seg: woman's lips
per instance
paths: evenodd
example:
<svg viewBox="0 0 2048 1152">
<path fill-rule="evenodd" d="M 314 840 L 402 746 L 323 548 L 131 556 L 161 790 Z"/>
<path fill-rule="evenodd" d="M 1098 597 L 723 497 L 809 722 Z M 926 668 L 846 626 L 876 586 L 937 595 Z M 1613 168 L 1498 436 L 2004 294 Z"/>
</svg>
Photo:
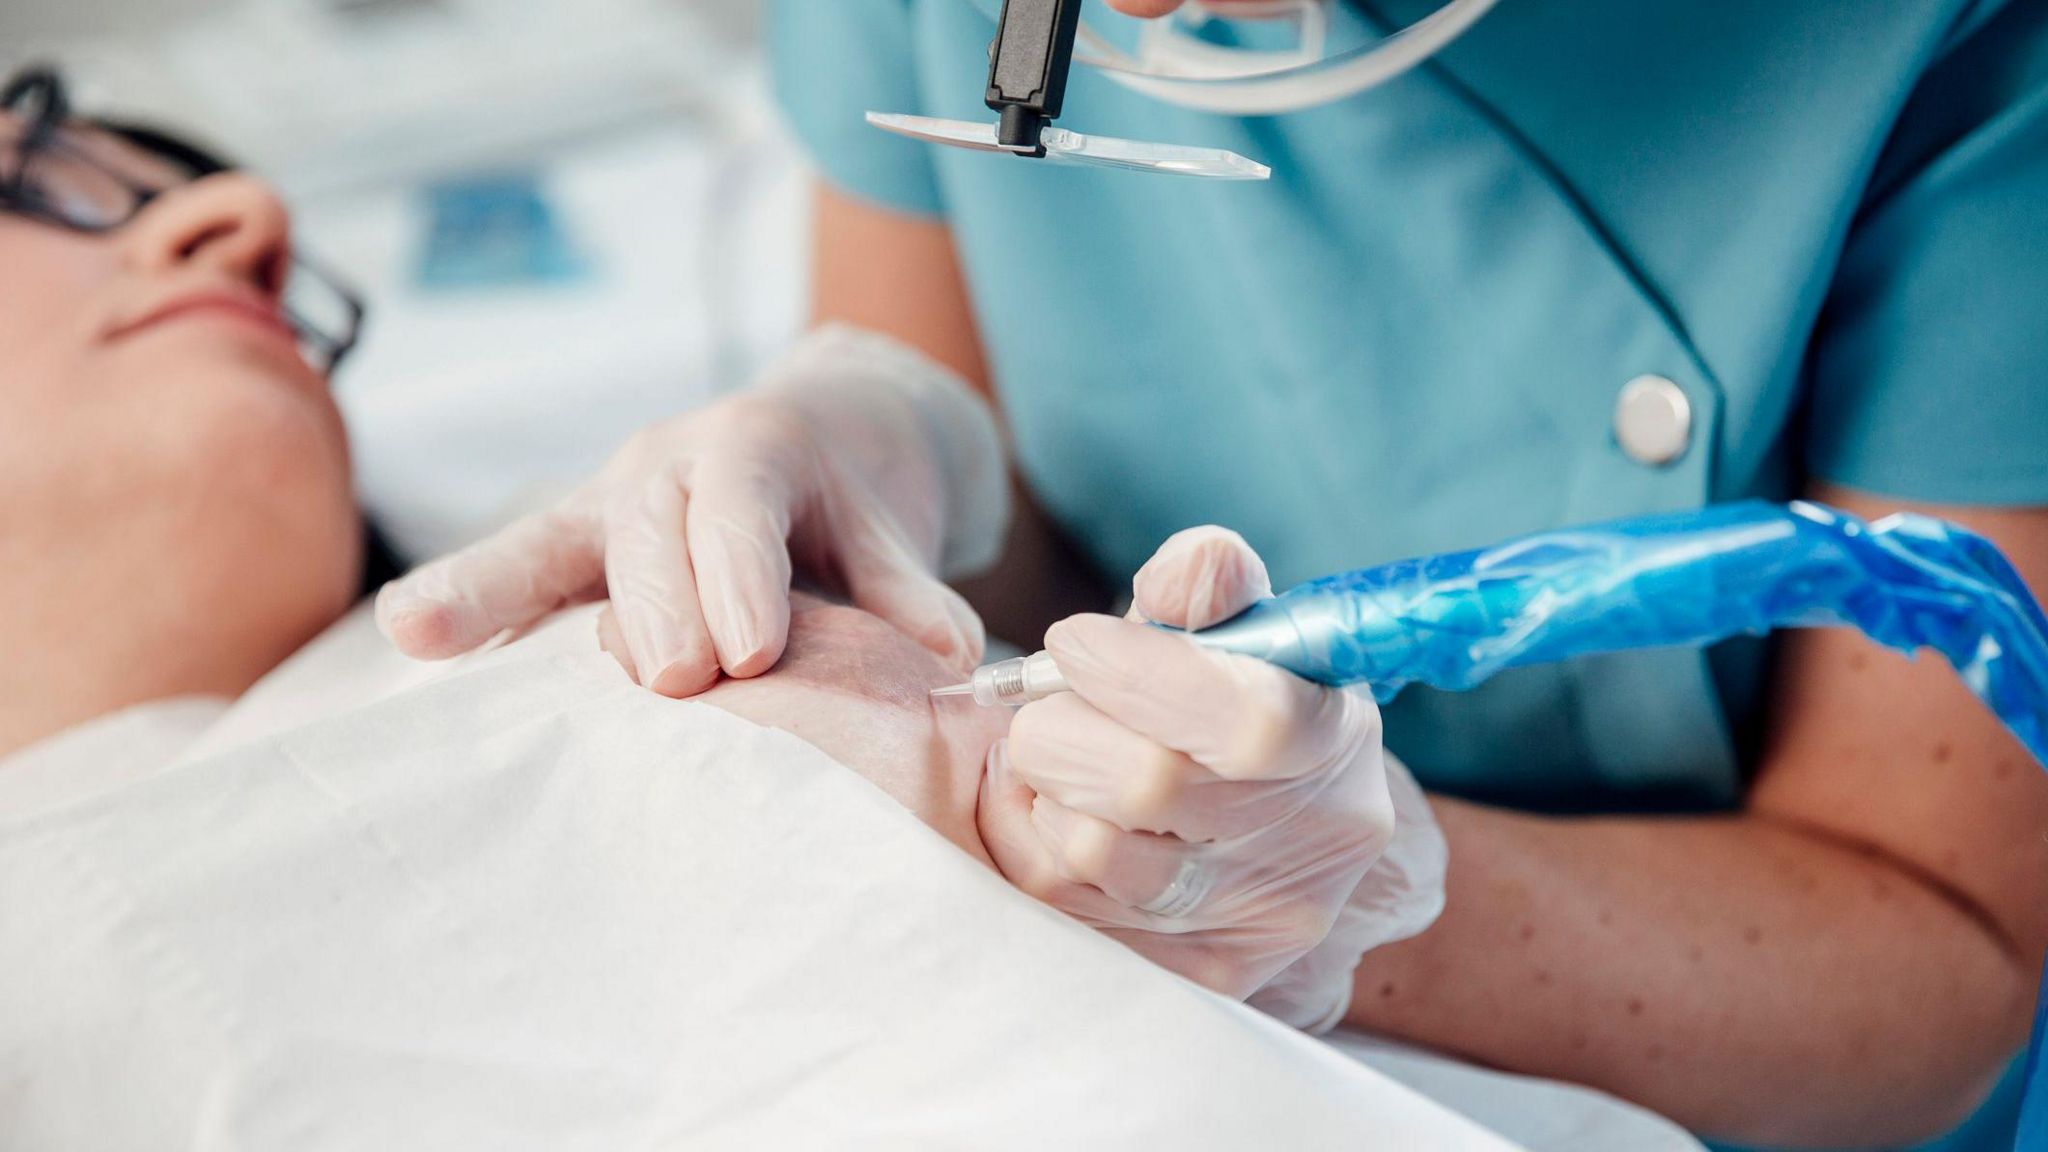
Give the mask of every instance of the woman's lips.
<svg viewBox="0 0 2048 1152">
<path fill-rule="evenodd" d="M 204 292 L 178 298 L 150 310 L 137 319 L 116 326 L 109 338 L 119 339 L 176 319 L 209 317 L 234 319 L 263 330 L 290 343 L 296 349 L 297 335 L 275 306 L 258 300 L 226 292 Z"/>
</svg>

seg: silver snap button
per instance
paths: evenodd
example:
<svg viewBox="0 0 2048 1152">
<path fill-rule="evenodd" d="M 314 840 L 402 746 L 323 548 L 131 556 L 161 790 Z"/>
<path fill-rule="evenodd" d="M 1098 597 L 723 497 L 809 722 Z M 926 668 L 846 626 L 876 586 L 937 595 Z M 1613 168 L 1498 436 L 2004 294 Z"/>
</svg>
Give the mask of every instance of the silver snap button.
<svg viewBox="0 0 2048 1152">
<path fill-rule="evenodd" d="M 1680 459 L 1688 450 L 1692 428 L 1692 415 L 1690 402 L 1683 390 L 1673 380 L 1657 375 L 1644 375 L 1629 381 L 1620 392 L 1614 412 L 1614 433 L 1623 452 L 1631 459 L 1646 466 L 1663 466 Z"/>
</svg>

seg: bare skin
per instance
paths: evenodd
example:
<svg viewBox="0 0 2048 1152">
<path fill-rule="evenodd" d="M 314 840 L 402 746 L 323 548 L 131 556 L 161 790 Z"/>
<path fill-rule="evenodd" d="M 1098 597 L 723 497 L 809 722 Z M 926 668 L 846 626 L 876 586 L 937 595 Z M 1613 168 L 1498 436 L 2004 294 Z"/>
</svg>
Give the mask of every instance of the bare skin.
<svg viewBox="0 0 2048 1152">
<path fill-rule="evenodd" d="M 222 174 L 168 190 L 116 233 L 90 236 L 0 214 L 0 525 L 0 682 L 0 755 L 100 713 L 179 693 L 236 694 L 344 611 L 355 592 L 361 547 L 343 427 L 324 379 L 303 360 L 276 312 L 290 234 L 284 209 L 273 193 L 246 175 Z M 75 143 L 144 184 L 167 184 L 172 176 L 160 163 L 110 136 L 81 131 Z M 0 140 L 10 140 L 19 126 L 0 113 Z"/>
<path fill-rule="evenodd" d="M 763 726 L 779 728 L 800 737 L 887 792 L 914 815 L 980 861 L 993 867 L 976 828 L 977 797 L 988 749 L 1008 729 L 1009 711 L 956 704 L 934 706 L 929 690 L 957 680 L 959 674 L 906 635 L 869 613 L 797 592 L 792 598 L 790 641 L 780 661 L 763 676 L 724 680 L 695 698 Z M 631 659 L 608 612 L 600 625 L 601 643 L 632 674 Z"/>
<path fill-rule="evenodd" d="M 1576 1080 L 1618 1093 L 1719 1138 L 1749 1143 L 1912 1143 L 1943 1131 L 1971 1111 L 2025 1035 L 2048 929 L 2048 779 L 1938 660 L 1904 661 L 1847 634 L 1795 635 L 1780 660 L 1774 733 L 1742 812 L 1703 819 L 1547 819 L 1443 799 L 1436 806 L 1451 847 L 1449 911 L 1431 932 L 1368 956 L 1357 975 L 1352 1023 L 1526 1073 Z M 860 319 L 948 360 L 993 399 L 952 241 L 943 223 L 897 214 L 821 189 L 817 207 L 815 306 L 820 319 Z M 1917 506 L 1871 494 L 1818 485 L 1809 495 L 1868 517 L 1907 507 L 1966 523 L 1998 543 L 2037 591 L 2048 591 L 2048 510 Z M 1012 581 L 1029 584 L 1028 565 L 1056 554 L 1041 550 L 1004 561 Z M 1125 7 L 1154 14 L 1175 4 L 1134 0 Z"/>
</svg>

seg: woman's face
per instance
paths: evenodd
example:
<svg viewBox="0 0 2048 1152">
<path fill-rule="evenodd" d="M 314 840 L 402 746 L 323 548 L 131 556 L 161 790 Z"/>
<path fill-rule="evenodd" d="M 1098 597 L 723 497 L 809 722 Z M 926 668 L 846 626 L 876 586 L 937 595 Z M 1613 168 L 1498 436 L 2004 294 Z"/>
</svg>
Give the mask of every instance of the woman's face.
<svg viewBox="0 0 2048 1152">
<path fill-rule="evenodd" d="M 244 174 L 222 174 L 179 185 L 170 166 L 110 134 L 80 129 L 71 141 L 107 168 L 163 192 L 120 230 L 91 235 L 0 212 L 0 577 L 38 596 L 36 611 L 77 617 L 53 622 L 85 635 L 160 617 L 183 621 L 195 643 L 235 645 L 243 662 L 267 667 L 343 611 L 355 593 L 361 547 L 343 426 L 324 377 L 303 359 L 278 307 L 290 242 L 286 211 L 269 189 Z M 0 156 L 11 155 L 20 125 L 0 112 Z"/>
</svg>

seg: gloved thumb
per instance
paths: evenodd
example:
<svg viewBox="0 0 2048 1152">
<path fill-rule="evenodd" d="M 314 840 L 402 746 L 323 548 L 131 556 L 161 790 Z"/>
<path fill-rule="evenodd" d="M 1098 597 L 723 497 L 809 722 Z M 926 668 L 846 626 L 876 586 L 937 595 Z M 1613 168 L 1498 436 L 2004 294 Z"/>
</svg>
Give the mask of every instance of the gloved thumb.
<svg viewBox="0 0 2048 1152">
<path fill-rule="evenodd" d="M 1133 608 L 1148 621 L 1180 628 L 1201 629 L 1228 619 L 1273 593 L 1264 562 L 1236 532 L 1212 525 L 1183 530 L 1169 538 L 1135 575 Z"/>
</svg>

